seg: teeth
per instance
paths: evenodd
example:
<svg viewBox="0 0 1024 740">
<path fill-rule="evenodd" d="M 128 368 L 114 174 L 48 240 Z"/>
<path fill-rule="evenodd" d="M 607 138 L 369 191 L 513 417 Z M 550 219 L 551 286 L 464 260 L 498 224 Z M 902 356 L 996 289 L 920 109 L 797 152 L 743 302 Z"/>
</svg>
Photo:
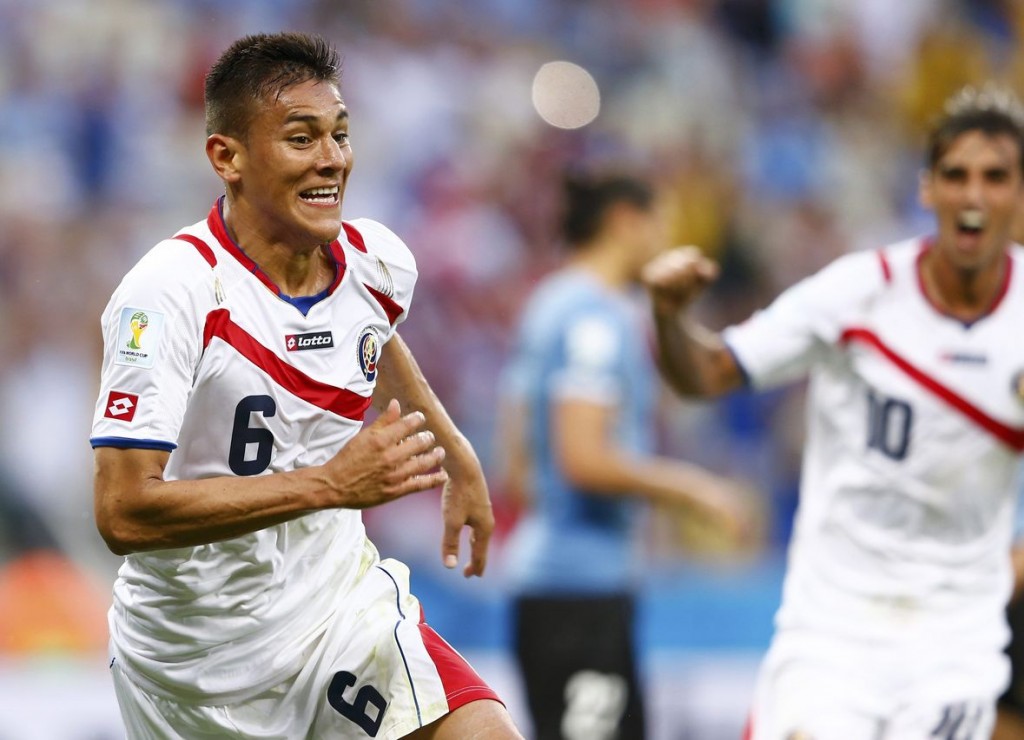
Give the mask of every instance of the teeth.
<svg viewBox="0 0 1024 740">
<path fill-rule="evenodd" d="M 325 187 L 313 188 L 302 192 L 302 197 L 334 197 L 338 195 L 339 190 L 338 186 L 333 186 L 331 187 Z"/>
<path fill-rule="evenodd" d="M 961 212 L 958 221 L 960 226 L 970 229 L 982 229 L 985 224 L 985 216 L 983 211 L 973 209 Z"/>
</svg>

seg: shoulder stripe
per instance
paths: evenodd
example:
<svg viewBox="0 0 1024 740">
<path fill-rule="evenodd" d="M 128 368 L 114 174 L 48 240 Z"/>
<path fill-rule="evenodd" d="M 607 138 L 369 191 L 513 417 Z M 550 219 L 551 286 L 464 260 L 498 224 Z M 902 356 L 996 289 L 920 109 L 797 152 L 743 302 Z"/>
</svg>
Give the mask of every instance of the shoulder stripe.
<svg viewBox="0 0 1024 740">
<path fill-rule="evenodd" d="M 342 222 L 343 229 L 349 242 L 355 248 L 363 253 L 367 253 L 365 242 L 360 232 L 348 222 Z"/>
<path fill-rule="evenodd" d="M 204 350 L 215 337 L 222 340 L 267 374 L 280 386 L 294 395 L 317 407 L 355 421 L 362 421 L 371 403 L 371 398 L 315 380 L 283 360 L 275 353 L 263 345 L 233 321 L 228 310 L 221 308 L 208 313 L 204 330 Z"/>
<path fill-rule="evenodd" d="M 199 238 L 189 234 L 177 234 L 173 239 L 184 241 L 194 246 L 212 268 L 216 266 L 217 262 L 215 254 L 209 245 Z"/>
<path fill-rule="evenodd" d="M 397 319 L 405 311 L 399 304 L 386 294 L 364 283 L 364 286 L 383 308 L 391 324 L 394 325 Z"/>
<path fill-rule="evenodd" d="M 880 248 L 876 253 L 879 259 L 880 265 L 885 283 L 892 283 L 892 274 L 890 265 L 885 252 Z"/>
<path fill-rule="evenodd" d="M 1011 427 L 994 418 L 956 392 L 921 370 L 901 356 L 887 345 L 873 332 L 867 329 L 854 327 L 844 331 L 841 337 L 841 342 L 846 343 L 859 342 L 873 347 L 913 380 L 1017 452 L 1024 452 L 1024 429 Z"/>
</svg>

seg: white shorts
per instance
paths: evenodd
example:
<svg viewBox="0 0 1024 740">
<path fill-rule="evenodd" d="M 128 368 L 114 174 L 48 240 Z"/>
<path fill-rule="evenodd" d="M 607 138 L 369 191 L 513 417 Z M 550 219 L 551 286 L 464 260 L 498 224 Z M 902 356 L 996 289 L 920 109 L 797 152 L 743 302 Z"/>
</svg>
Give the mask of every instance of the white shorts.
<svg viewBox="0 0 1024 740">
<path fill-rule="evenodd" d="M 995 704 L 1005 669 L 1003 656 L 967 651 L 960 657 L 952 657 L 937 644 L 930 653 L 897 649 L 892 646 L 867 646 L 804 636 L 775 638 L 759 674 L 746 740 L 989 740 L 995 719 Z"/>
<path fill-rule="evenodd" d="M 424 622 L 418 600 L 408 592 L 408 568 L 398 561 L 385 559 L 371 569 L 349 596 L 362 607 L 342 612 L 327 629 L 302 671 L 252 699 L 238 703 L 214 706 L 187 702 L 142 690 L 114 660 L 111 667 L 116 693 L 129 740 L 194 740 L 232 737 L 271 740 L 319 739 L 362 740 L 369 737 L 385 740 L 400 738 L 465 704 L 480 699 L 500 700 L 461 656 Z"/>
</svg>

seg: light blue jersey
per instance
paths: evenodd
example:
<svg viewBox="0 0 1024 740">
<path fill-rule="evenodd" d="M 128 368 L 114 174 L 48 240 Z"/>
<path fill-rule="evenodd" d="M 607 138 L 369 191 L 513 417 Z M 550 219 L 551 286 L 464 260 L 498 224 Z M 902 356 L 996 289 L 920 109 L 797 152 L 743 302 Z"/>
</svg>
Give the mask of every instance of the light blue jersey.
<svg viewBox="0 0 1024 740">
<path fill-rule="evenodd" d="M 508 370 L 508 384 L 526 410 L 526 445 L 531 465 L 529 483 L 534 503 L 508 545 L 509 576 L 520 591 L 527 594 L 613 592 L 630 588 L 634 567 L 632 536 L 636 505 L 629 497 L 594 494 L 572 487 L 563 476 L 553 448 L 552 431 L 553 409 L 561 399 L 576 398 L 614 407 L 616 445 L 641 456 L 651 453 L 656 373 L 652 360 L 646 314 L 624 294 L 610 290 L 582 270 L 564 269 L 545 278 L 527 304 L 520 324 L 515 353 Z"/>
</svg>

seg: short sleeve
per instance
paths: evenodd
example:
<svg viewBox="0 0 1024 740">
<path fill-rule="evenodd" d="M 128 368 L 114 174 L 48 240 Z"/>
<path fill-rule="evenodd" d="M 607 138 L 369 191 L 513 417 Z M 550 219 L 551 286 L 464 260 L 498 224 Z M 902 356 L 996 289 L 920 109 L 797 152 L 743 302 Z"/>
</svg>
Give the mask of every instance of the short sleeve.
<svg viewBox="0 0 1024 740">
<path fill-rule="evenodd" d="M 876 257 L 868 253 L 855 253 L 838 259 L 816 274 L 802 280 L 783 292 L 775 301 L 743 323 L 726 329 L 723 338 L 752 386 L 756 388 L 772 387 L 797 380 L 805 375 L 813 364 L 822 359 L 836 346 L 843 329 L 858 312 L 867 297 L 881 285 L 883 279 Z"/>
<path fill-rule="evenodd" d="M 582 313 L 569 319 L 565 325 L 562 346 L 562 364 L 552 375 L 552 392 L 555 397 L 587 400 L 594 403 L 612 405 L 618 403 L 622 395 L 622 364 L 628 352 L 628 340 L 621 325 L 609 312 L 593 311 Z"/>
<path fill-rule="evenodd" d="M 173 450 L 176 444 L 202 348 L 202 325 L 200 319 L 209 309 L 203 305 L 206 292 L 212 301 L 214 276 L 212 270 L 196 251 L 181 243 L 170 240 L 158 245 L 127 274 L 113 294 L 101 318 L 104 350 L 99 395 L 95 409 L 91 440 L 92 447 L 109 446 Z"/>
<path fill-rule="evenodd" d="M 364 262 L 360 274 L 365 286 L 383 306 L 388 315 L 392 330 L 408 317 L 418 273 L 414 256 L 404 241 L 384 225 L 370 219 L 355 219 L 345 224 L 346 235 L 357 251 L 357 257 Z"/>
</svg>

